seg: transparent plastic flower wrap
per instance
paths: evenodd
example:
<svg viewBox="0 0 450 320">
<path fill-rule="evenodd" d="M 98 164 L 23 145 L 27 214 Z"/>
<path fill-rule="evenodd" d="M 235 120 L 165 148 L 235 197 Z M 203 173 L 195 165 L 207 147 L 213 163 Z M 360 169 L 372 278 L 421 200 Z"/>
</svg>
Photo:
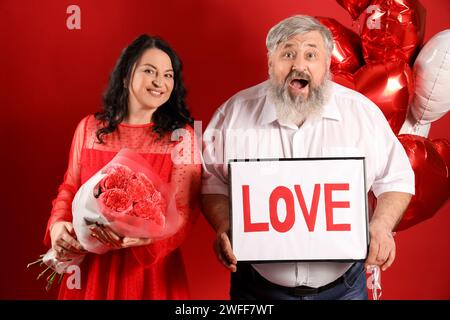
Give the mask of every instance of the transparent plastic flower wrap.
<svg viewBox="0 0 450 320">
<path fill-rule="evenodd" d="M 181 220 L 176 208 L 175 197 L 176 191 L 168 184 L 162 182 L 158 175 L 151 170 L 143 157 L 124 148 L 103 168 L 82 185 L 75 196 L 72 203 L 73 225 L 78 240 L 87 251 L 99 254 L 108 252 L 111 248 L 92 237 L 88 226 L 98 223 L 109 227 L 120 236 L 143 238 L 161 239 L 171 236 L 179 229 Z"/>
<path fill-rule="evenodd" d="M 76 237 L 84 249 L 94 254 L 103 254 L 112 249 L 110 246 L 102 243 L 92 236 L 89 227 L 96 224 L 107 226 L 121 237 L 161 239 L 169 237 L 177 232 L 181 226 L 182 220 L 176 206 L 175 200 L 176 188 L 168 183 L 164 183 L 158 175 L 152 171 L 144 157 L 127 149 L 122 149 L 109 163 L 95 174 L 79 188 L 72 202 L 72 221 Z M 57 258 L 54 250 L 50 249 L 47 253 L 28 266 L 39 262 L 47 267 L 44 271 L 39 274 L 38 279 L 48 271 L 52 272 L 47 278 L 48 290 L 57 275 L 65 273 L 70 266 L 80 264 L 85 256 L 82 256 L 61 260 Z"/>
</svg>

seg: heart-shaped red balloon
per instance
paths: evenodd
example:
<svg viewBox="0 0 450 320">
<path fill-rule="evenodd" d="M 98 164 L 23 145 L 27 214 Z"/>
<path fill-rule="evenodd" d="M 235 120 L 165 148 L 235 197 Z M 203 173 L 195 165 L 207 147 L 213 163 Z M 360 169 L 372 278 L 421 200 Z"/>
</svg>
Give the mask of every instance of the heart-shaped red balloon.
<svg viewBox="0 0 450 320">
<path fill-rule="evenodd" d="M 365 65 L 357 71 L 354 75 L 356 90 L 363 94 L 375 103 L 381 110 L 385 116 L 395 134 L 397 134 L 404 123 L 408 106 L 413 96 L 414 86 L 412 72 L 408 64 L 401 60 L 395 61 L 372 63 Z"/>
<path fill-rule="evenodd" d="M 331 58 L 331 72 L 336 73 L 342 71 L 353 73 L 365 62 L 362 55 L 362 50 L 360 37 L 356 33 L 340 24 L 337 20 L 325 17 L 315 17 L 332 32 L 334 43 L 334 47 Z"/>
<path fill-rule="evenodd" d="M 398 138 L 405 149 L 415 174 L 415 193 L 401 221 L 397 227 L 396 231 L 404 230 L 434 216 L 439 209 L 448 199 L 450 195 L 450 183 L 449 168 L 441 154 L 450 154 L 450 147 L 448 142 L 439 142 L 435 143 L 424 137 L 413 135 L 399 135 Z"/>
<path fill-rule="evenodd" d="M 439 139 L 433 139 L 432 141 L 436 150 L 441 156 L 444 160 L 448 168 L 450 168 L 450 141 L 447 139 L 441 138 L 437 138 Z"/>
<path fill-rule="evenodd" d="M 347 72 L 337 72 L 332 74 L 332 79 L 333 81 L 346 87 L 353 90 L 357 90 L 356 89 L 354 81 L 354 78 L 352 74 Z"/>
<path fill-rule="evenodd" d="M 337 0 L 337 3 L 341 5 L 351 16 L 353 20 L 356 20 L 364 10 L 369 4 L 371 0 Z"/>
<path fill-rule="evenodd" d="M 366 16 L 364 20 L 361 36 L 364 58 L 367 63 L 376 61 L 383 62 L 393 59 L 402 59 L 410 64 L 423 40 L 425 25 L 425 10 L 417 0 L 372 0 Z"/>
<path fill-rule="evenodd" d="M 449 177 L 450 175 L 450 141 L 447 139 L 443 138 L 439 138 L 437 139 L 433 139 L 432 142 L 436 150 L 440 155 L 446 164 L 448 172 Z M 448 183 L 449 183 L 448 187 L 450 190 L 450 179 L 448 179 Z"/>
</svg>

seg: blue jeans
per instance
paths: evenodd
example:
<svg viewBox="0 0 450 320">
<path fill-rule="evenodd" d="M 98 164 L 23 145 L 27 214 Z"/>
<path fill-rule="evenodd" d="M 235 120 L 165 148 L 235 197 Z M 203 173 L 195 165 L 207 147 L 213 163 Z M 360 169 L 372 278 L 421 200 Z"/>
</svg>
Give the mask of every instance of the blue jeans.
<svg viewBox="0 0 450 320">
<path fill-rule="evenodd" d="M 307 291 L 316 291 L 307 287 L 290 288 L 277 285 L 270 282 L 261 276 L 250 264 L 238 263 L 237 271 L 231 274 L 231 281 L 230 294 L 231 300 L 367 300 L 368 298 L 364 262 L 355 262 L 345 274 L 322 291 L 312 293 Z"/>
</svg>

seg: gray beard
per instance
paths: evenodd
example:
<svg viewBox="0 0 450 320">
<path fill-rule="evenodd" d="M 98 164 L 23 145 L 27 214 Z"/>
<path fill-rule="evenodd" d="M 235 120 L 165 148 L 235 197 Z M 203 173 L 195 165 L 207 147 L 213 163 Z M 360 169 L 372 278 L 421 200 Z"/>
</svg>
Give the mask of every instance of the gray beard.
<svg viewBox="0 0 450 320">
<path fill-rule="evenodd" d="M 291 96 L 288 89 L 289 84 L 293 77 L 298 76 L 299 72 L 293 71 L 288 76 L 285 82 L 281 85 L 276 82 L 271 72 L 270 73 L 268 94 L 271 100 L 275 105 L 277 117 L 281 123 L 293 123 L 299 126 L 306 120 L 315 118 L 321 115 L 324 105 L 327 101 L 329 96 L 330 80 L 330 74 L 328 70 L 322 82 L 319 86 L 314 86 L 310 80 L 308 96 L 306 99 L 302 96 Z"/>
</svg>

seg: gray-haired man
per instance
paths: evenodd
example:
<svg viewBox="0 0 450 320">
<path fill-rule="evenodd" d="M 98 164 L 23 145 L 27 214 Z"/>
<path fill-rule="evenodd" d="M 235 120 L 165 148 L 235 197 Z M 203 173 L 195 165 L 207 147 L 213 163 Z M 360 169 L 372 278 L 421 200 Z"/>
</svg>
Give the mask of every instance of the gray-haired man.
<svg viewBox="0 0 450 320">
<path fill-rule="evenodd" d="M 366 161 L 366 182 L 368 190 L 372 190 L 379 201 L 369 224 L 370 242 L 369 254 L 365 265 L 378 265 L 385 271 L 395 260 L 395 244 L 392 233 L 414 193 L 414 175 L 405 152 L 379 109 L 371 101 L 360 94 L 330 81 L 329 72 L 333 42 L 330 31 L 311 16 L 294 16 L 280 22 L 269 31 L 266 43 L 268 51 L 269 80 L 238 93 L 223 104 L 216 112 L 206 130 L 204 140 L 204 154 L 205 166 L 202 189 L 204 214 L 217 233 L 215 251 L 220 261 L 232 272 L 231 299 L 367 299 L 364 263 L 313 262 L 253 264 L 237 264 L 229 240 L 228 181 L 227 160 L 234 158 L 296 158 L 342 156 L 364 156 Z M 251 132 L 246 138 L 241 132 Z"/>
</svg>

